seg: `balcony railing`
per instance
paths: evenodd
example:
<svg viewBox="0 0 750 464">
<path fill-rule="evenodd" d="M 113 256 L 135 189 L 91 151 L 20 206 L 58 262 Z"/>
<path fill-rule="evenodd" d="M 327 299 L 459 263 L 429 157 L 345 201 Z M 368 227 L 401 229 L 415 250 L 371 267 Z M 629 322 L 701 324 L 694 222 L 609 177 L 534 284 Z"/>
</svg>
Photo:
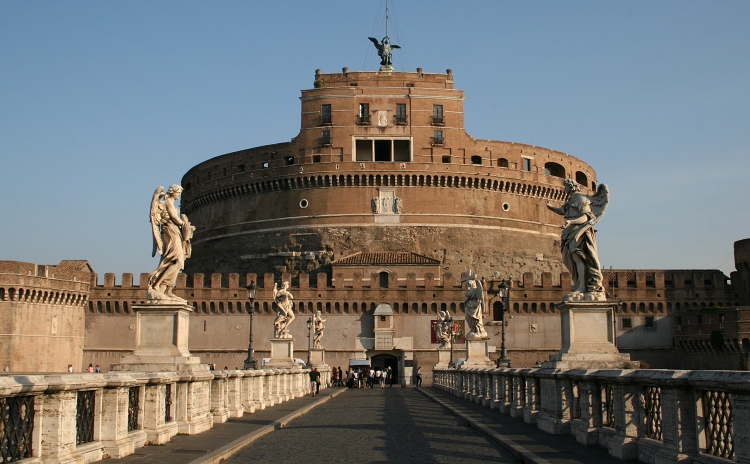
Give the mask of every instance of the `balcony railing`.
<svg viewBox="0 0 750 464">
<path fill-rule="evenodd" d="M 367 116 L 359 116 L 357 119 L 357 124 L 360 125 L 370 125 L 371 123 L 371 119 L 369 115 Z"/>
<path fill-rule="evenodd" d="M 750 388 L 750 371 L 688 371 L 615 369 L 609 370 L 497 369 L 454 369 L 434 368 L 433 373 L 433 386 L 536 425 L 539 429 L 558 435 L 572 435 L 582 444 L 597 444 L 619 459 L 639 459 L 645 462 L 654 462 L 654 457 L 667 461 L 678 454 L 702 462 L 744 462 L 744 456 L 750 455 L 750 441 L 746 440 L 746 425 L 750 419 Z"/>
<path fill-rule="evenodd" d="M 444 145 L 445 141 L 445 138 L 443 137 L 432 137 L 431 139 L 431 143 L 433 146 L 436 145 Z"/>
<path fill-rule="evenodd" d="M 323 126 L 327 126 L 332 125 L 332 117 L 330 116 L 321 116 L 320 119 L 320 125 Z"/>
<path fill-rule="evenodd" d="M 407 122 L 407 117 L 405 116 L 395 116 L 394 124 L 397 125 L 405 125 L 409 122 Z"/>
<path fill-rule="evenodd" d="M 445 125 L 444 118 L 442 117 L 437 117 L 433 116 L 432 119 L 432 125 L 439 126 L 443 126 Z"/>
<path fill-rule="evenodd" d="M 238 417 L 310 393 L 309 371 L 301 369 L 276 370 L 245 370 L 213 371 L 186 377 L 174 372 L 75 374 L 0 376 L 0 462 L 45 462 L 93 462 L 109 457 L 115 459 L 124 457 L 145 445 L 147 438 L 154 445 L 167 443 L 179 430 L 172 411 L 179 411 L 189 433 L 194 434 L 210 429 L 212 424 L 224 422 L 230 417 Z M 322 389 L 330 385 L 330 368 L 321 371 Z M 104 406 L 127 404 L 126 408 Z M 153 398 L 144 404 L 143 398 Z"/>
<path fill-rule="evenodd" d="M 322 146 L 330 146 L 331 144 L 331 137 L 321 137 L 319 141 L 319 145 Z"/>
</svg>

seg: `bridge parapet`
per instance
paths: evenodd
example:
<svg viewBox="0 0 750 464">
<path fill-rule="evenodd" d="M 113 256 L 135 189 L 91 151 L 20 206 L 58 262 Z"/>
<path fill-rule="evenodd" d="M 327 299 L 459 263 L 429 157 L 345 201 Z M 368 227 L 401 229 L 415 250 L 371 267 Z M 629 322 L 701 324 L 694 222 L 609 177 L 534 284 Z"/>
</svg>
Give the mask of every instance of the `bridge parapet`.
<svg viewBox="0 0 750 464">
<path fill-rule="evenodd" d="M 627 370 L 483 369 L 456 369 L 434 368 L 433 373 L 433 386 L 463 398 L 520 418 L 544 431 L 554 434 L 571 434 L 582 444 L 596 444 L 608 449 L 610 455 L 622 459 L 635 459 L 648 463 L 687 461 L 701 462 L 747 462 L 750 457 L 750 372 L 726 371 Z"/>
<path fill-rule="evenodd" d="M 109 458 L 120 458 L 134 453 L 136 448 L 151 444 L 164 444 L 178 433 L 193 434 L 210 428 L 214 425 L 310 393 L 309 369 L 237 370 L 212 371 L 199 375 L 174 372 L 131 372 L 34 375 L 0 375 L 0 418 L 7 426 L 0 438 L 0 449 L 7 451 L 9 462 L 31 458 L 35 462 L 91 462 Z M 330 384 L 330 370 L 322 372 L 322 388 Z M 209 421 L 208 428 L 191 425 L 203 420 Z"/>
</svg>

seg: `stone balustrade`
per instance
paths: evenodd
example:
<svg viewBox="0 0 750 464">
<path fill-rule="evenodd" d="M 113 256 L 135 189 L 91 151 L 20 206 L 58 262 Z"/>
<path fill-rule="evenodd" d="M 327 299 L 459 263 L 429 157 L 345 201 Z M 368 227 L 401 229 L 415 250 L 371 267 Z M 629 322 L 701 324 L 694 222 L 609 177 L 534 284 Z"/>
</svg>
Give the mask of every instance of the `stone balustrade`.
<svg viewBox="0 0 750 464">
<path fill-rule="evenodd" d="M 580 444 L 604 446 L 612 456 L 622 459 L 653 463 L 695 462 L 702 463 L 750 462 L 750 372 L 738 371 L 614 370 L 496 369 L 469 369 L 463 370 L 436 368 L 433 372 L 433 387 L 511 415 L 552 434 L 572 434 Z"/>
<path fill-rule="evenodd" d="M 266 369 L 249 370 L 208 371 L 188 374 L 177 372 L 114 372 L 103 374 L 0 375 L 0 423 L 4 425 L 0 438 L 1 462 L 91 462 L 109 458 L 119 458 L 134 453 L 136 448 L 150 444 L 164 444 L 178 433 L 197 434 L 233 417 L 239 417 L 310 393 L 309 369 Z M 330 384 L 330 371 L 322 371 L 322 389 Z"/>
</svg>

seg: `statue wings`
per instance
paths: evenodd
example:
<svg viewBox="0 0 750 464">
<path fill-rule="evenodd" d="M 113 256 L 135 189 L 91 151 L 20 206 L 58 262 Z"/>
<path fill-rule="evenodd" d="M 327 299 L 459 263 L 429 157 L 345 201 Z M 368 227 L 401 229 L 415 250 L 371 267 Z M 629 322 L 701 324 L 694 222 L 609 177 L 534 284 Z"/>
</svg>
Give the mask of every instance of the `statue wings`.
<svg viewBox="0 0 750 464">
<path fill-rule="evenodd" d="M 382 49 L 382 45 L 381 44 L 376 38 L 370 37 L 368 39 L 373 42 L 373 43 L 379 51 Z"/>
<path fill-rule="evenodd" d="M 391 47 L 389 48 L 394 49 L 399 49 L 402 47 L 398 46 L 400 45 L 394 44 L 389 46 Z"/>
<path fill-rule="evenodd" d="M 610 197 L 610 193 L 607 184 L 599 184 L 596 194 L 590 196 L 592 213 L 596 216 L 591 222 L 592 226 L 599 222 L 607 209 Z"/>
<path fill-rule="evenodd" d="M 152 199 L 150 209 L 150 219 L 152 230 L 153 241 L 152 254 L 152 258 L 158 252 L 161 256 L 163 249 L 163 244 L 161 236 L 161 231 L 162 217 L 165 207 L 163 202 L 164 192 L 164 188 L 160 185 L 154 193 Z"/>
<path fill-rule="evenodd" d="M 594 217 L 582 226 L 576 234 L 576 241 L 579 240 L 582 235 L 600 221 L 604 214 L 608 206 L 610 195 L 608 187 L 606 184 L 599 184 L 596 194 L 589 196 L 591 203 L 591 209 Z"/>
</svg>

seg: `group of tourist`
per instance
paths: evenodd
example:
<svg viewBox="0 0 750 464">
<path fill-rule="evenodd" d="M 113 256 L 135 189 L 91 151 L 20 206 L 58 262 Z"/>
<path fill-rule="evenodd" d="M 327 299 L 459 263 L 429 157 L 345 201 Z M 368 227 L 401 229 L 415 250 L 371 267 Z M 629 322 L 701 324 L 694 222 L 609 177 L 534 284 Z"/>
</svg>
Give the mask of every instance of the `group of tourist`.
<svg viewBox="0 0 750 464">
<path fill-rule="evenodd" d="M 356 370 L 350 367 L 346 380 L 346 385 L 348 388 L 371 389 L 377 385 L 382 389 L 387 384 L 392 387 L 394 378 L 392 369 L 389 365 L 387 368 L 382 370 L 379 368 L 376 369 L 371 367 L 367 368 L 360 368 Z M 341 376 L 339 385 L 343 386 L 343 379 Z"/>
<path fill-rule="evenodd" d="M 321 376 L 320 372 L 318 368 L 313 368 L 315 369 L 311 369 L 309 373 L 311 386 L 312 396 L 316 396 L 319 392 L 321 383 Z"/>
</svg>

